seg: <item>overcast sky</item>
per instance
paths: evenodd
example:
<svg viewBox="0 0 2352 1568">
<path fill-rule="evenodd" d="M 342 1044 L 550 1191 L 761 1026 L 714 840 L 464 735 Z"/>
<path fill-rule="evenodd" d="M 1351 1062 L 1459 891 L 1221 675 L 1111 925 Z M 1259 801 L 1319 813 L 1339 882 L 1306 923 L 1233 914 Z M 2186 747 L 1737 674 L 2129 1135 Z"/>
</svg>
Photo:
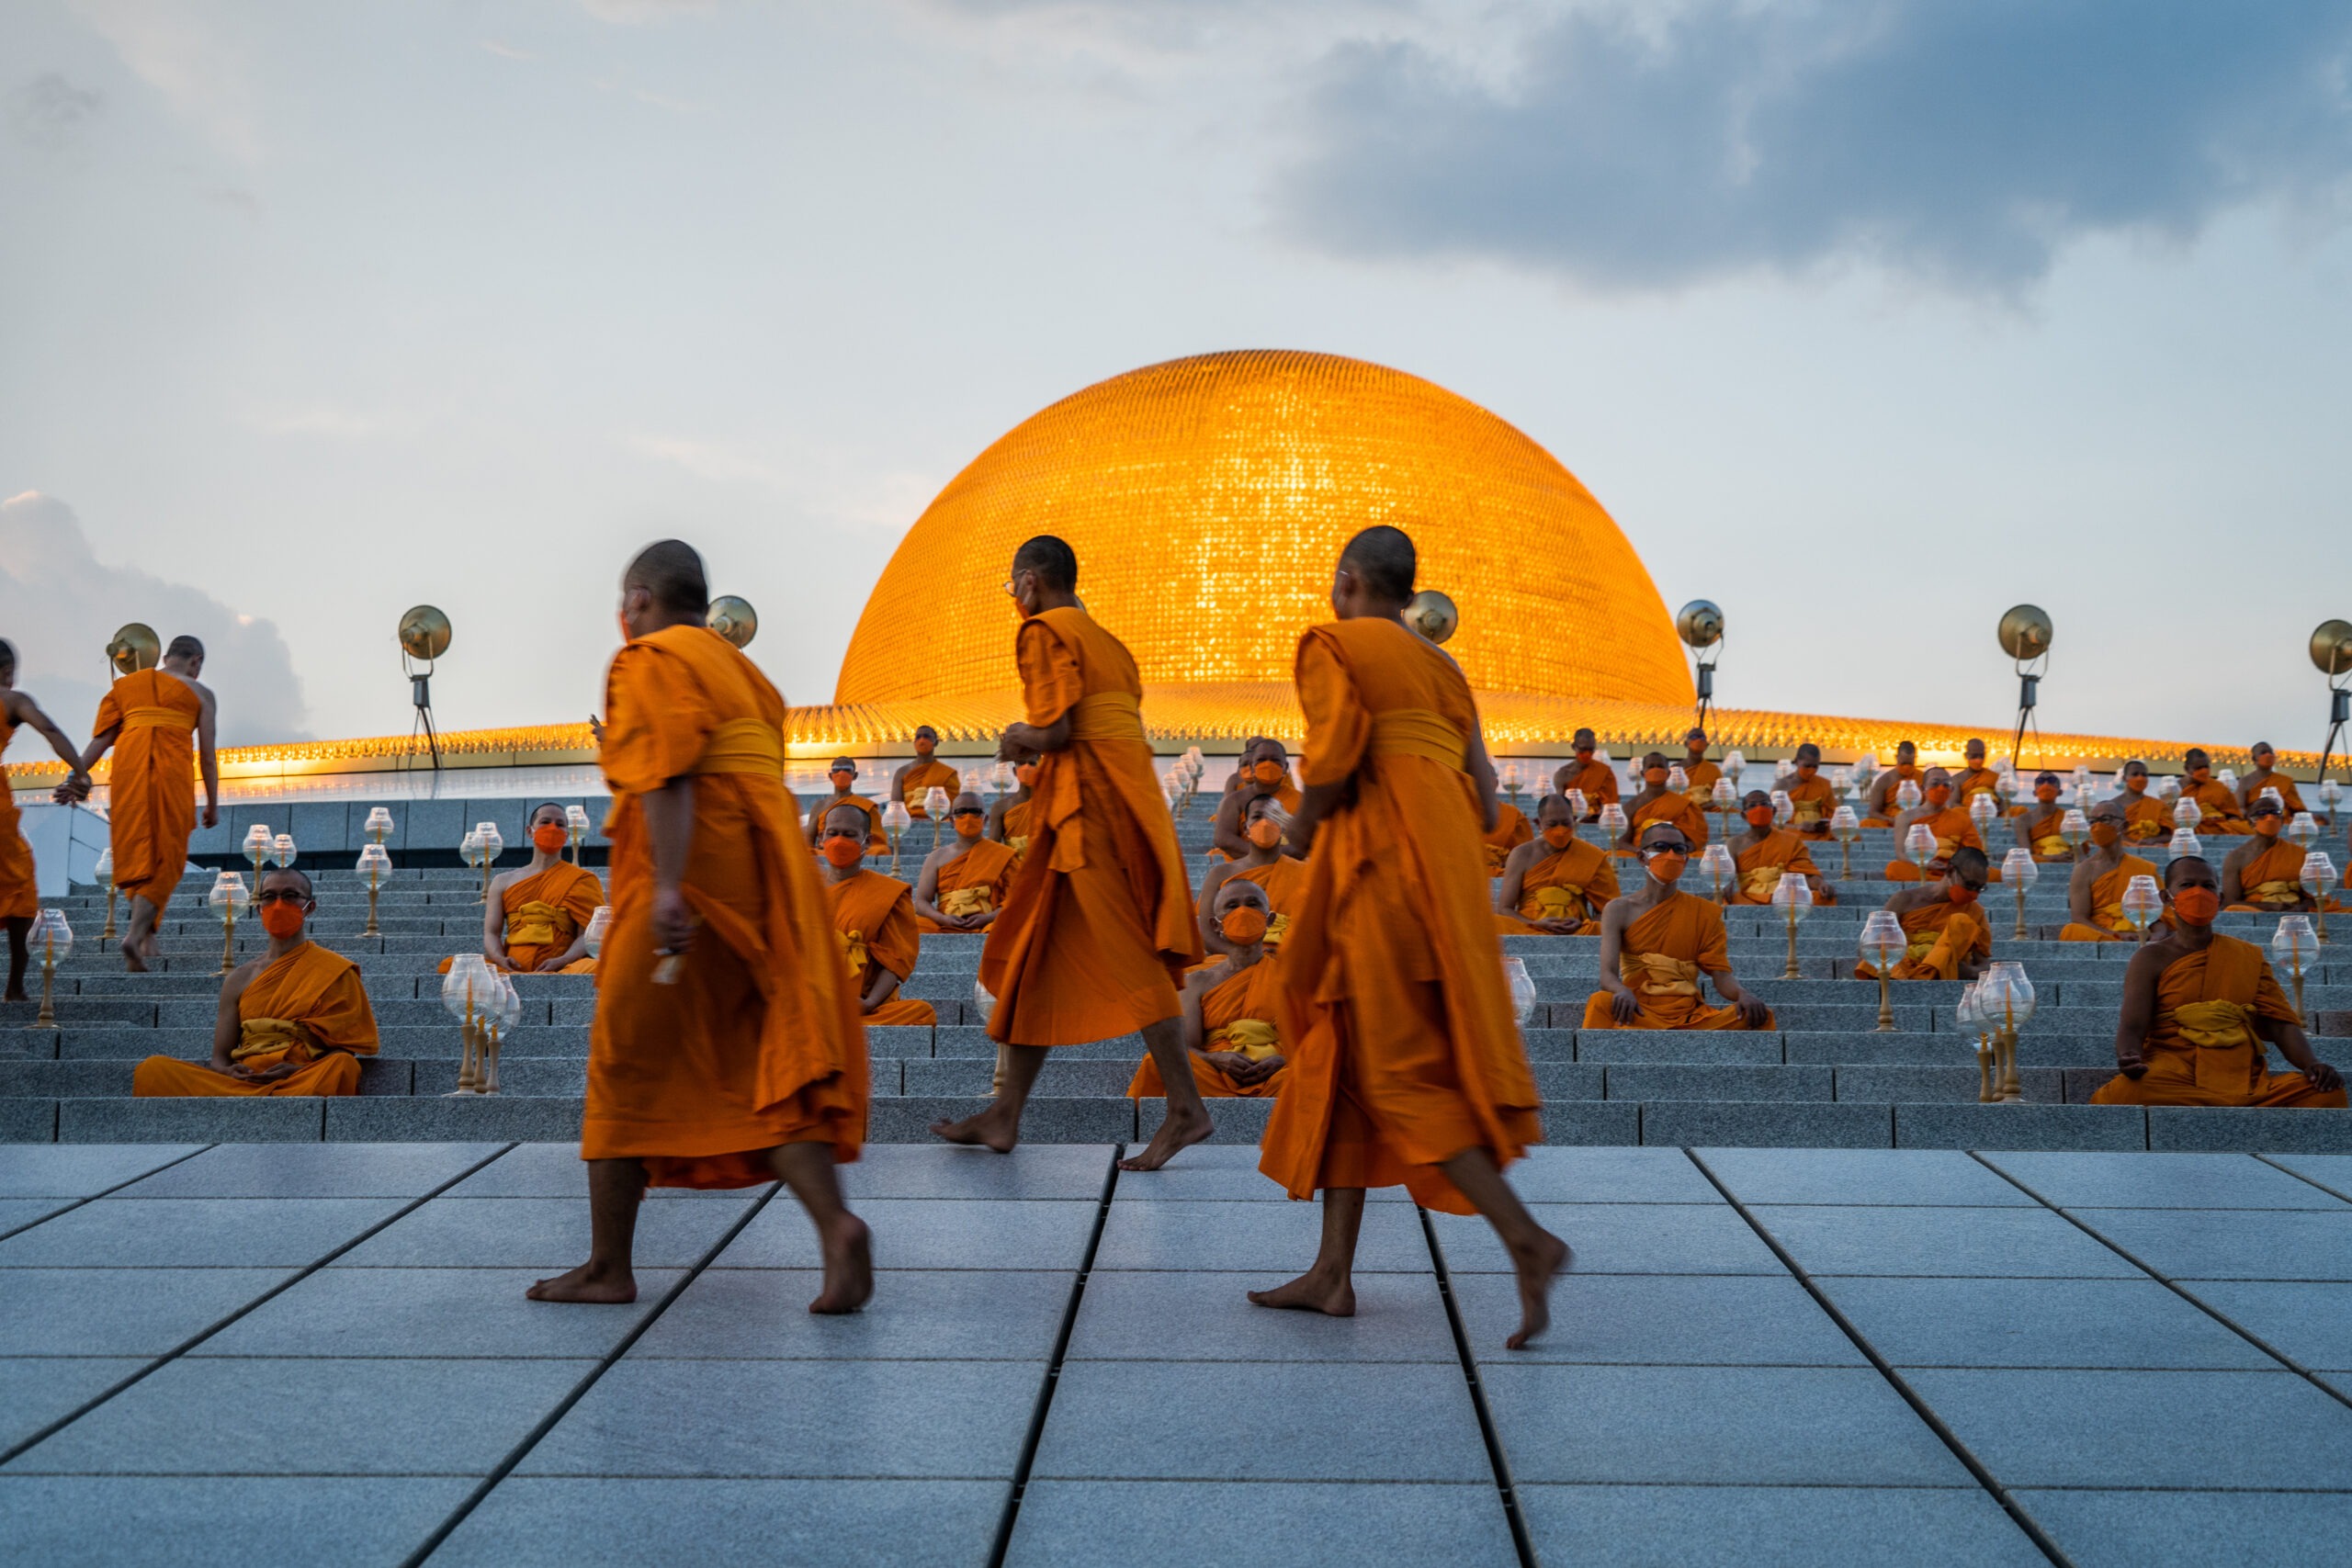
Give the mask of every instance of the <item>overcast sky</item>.
<svg viewBox="0 0 2352 1568">
<path fill-rule="evenodd" d="M 922 506 L 986 443 L 1049 400 L 1137 365 L 1218 348 L 1296 347 L 1358 355 L 1422 375 L 1510 419 L 1573 468 L 1625 529 L 1668 603 L 1715 598 L 1731 624 L 1719 694 L 1734 705 L 2004 725 L 2015 690 L 1992 627 L 2010 603 L 2040 602 L 2058 626 L 2042 714 L 2050 728 L 2316 746 L 2326 700 L 2302 648 L 2317 620 L 2352 614 L 2344 539 L 2352 5 L 1964 0 L 1821 4 L 968 3 L 11 1 L 0 9 L 0 632 L 21 645 L 25 684 L 84 728 L 107 634 L 133 615 L 215 640 L 225 739 L 404 731 L 410 715 L 390 632 L 407 604 L 438 603 L 458 628 L 436 690 L 446 727 L 577 719 L 598 700 L 619 566 L 646 539 L 680 534 L 763 614 L 757 654 L 792 702 L 825 701 L 864 595 Z"/>
</svg>

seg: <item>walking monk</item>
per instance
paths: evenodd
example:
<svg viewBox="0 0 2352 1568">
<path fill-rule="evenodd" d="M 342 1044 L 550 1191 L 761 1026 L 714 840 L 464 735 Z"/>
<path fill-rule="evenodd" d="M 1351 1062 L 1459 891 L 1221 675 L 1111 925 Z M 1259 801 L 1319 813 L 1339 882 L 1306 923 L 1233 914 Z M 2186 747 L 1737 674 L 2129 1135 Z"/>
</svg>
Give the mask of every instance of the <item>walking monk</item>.
<svg viewBox="0 0 2352 1568">
<path fill-rule="evenodd" d="M 820 841 L 827 897 L 844 969 L 866 1024 L 931 1026 L 937 1021 L 932 1003 L 896 995 L 919 961 L 920 937 L 908 884 L 865 867 L 864 816 L 849 805 L 828 807 Z"/>
<path fill-rule="evenodd" d="M 134 1097 L 283 1097 L 356 1094 L 362 1075 L 357 1056 L 377 1054 L 379 1031 L 356 965 L 309 941 L 306 922 L 316 908 L 310 877 L 297 869 L 280 868 L 265 871 L 255 893 L 268 942 L 265 953 L 232 970 L 221 986 L 210 1063 L 203 1066 L 157 1055 L 138 1065 L 133 1078 Z"/>
<path fill-rule="evenodd" d="M 1572 737 L 1573 761 L 1556 770 L 1554 778 L 1555 792 L 1566 798 L 1571 790 L 1582 790 L 1587 804 L 1582 821 L 1596 822 L 1602 807 L 1620 799 L 1619 784 L 1613 767 L 1597 759 L 1598 745 L 1596 734 L 1589 728 L 1578 728 Z"/>
<path fill-rule="evenodd" d="M 2220 871 L 2220 890 L 2226 909 L 2237 912 L 2282 913 L 2312 911 L 2321 905 L 2301 885 L 2301 870 L 2307 851 L 2302 845 L 2281 838 L 2286 818 L 2278 798 L 2258 795 L 2250 808 L 2254 835 L 2231 850 Z M 2345 907 L 2331 897 L 2324 904 L 2328 913 L 2339 912 Z"/>
<path fill-rule="evenodd" d="M 1019 547 L 1007 586 L 1022 618 L 1014 647 L 1028 718 L 1007 730 L 1003 754 L 1020 747 L 1039 753 L 1027 852 L 1011 887 L 1004 915 L 989 928 L 979 980 L 994 999 L 989 1035 L 1001 1045 L 1002 1079 L 991 1105 L 969 1119 L 934 1122 L 933 1133 L 949 1141 L 1010 1151 L 1018 1140 L 1021 1113 L 1049 1048 L 1140 1032 L 1168 1089 L 1168 1115 L 1143 1154 L 1122 1163 L 1125 1169 L 1151 1170 L 1213 1131 L 1184 1051 L 1177 980 L 1204 956 L 1184 864 L 1140 719 L 1140 678 L 1126 647 L 1095 622 L 1077 601 L 1077 557 L 1057 536 L 1037 536 Z"/>
<path fill-rule="evenodd" d="M 1207 1098 L 1268 1098 L 1279 1092 L 1279 1076 L 1285 1066 L 1277 1017 L 1281 984 L 1267 942 L 1271 912 L 1263 889 L 1237 876 L 1219 886 L 1216 905 L 1221 955 L 1188 976 L 1182 994 L 1183 1035 L 1196 1087 Z M 1160 1098 L 1166 1091 L 1156 1062 L 1147 1055 L 1125 1092 L 1130 1099 Z"/>
<path fill-rule="evenodd" d="M 917 759 L 899 768 L 892 777 L 891 798 L 907 806 L 910 816 L 921 820 L 929 817 L 925 800 L 929 788 L 940 787 L 952 798 L 960 792 L 960 778 L 956 769 L 936 760 L 937 732 L 929 725 L 918 726 L 912 738 Z"/>
<path fill-rule="evenodd" d="M 504 973 L 593 974 L 596 962 L 586 951 L 586 926 L 605 900 L 603 884 L 593 873 L 562 860 L 562 849 L 570 840 L 565 810 L 560 804 L 546 803 L 533 810 L 529 830 L 533 857 L 526 866 L 499 874 L 490 885 L 481 950 L 492 967 Z M 446 959 L 438 968 L 447 974 L 453 961 Z"/>
<path fill-rule="evenodd" d="M 534 1300 L 624 1303 L 636 1298 L 632 1258 L 635 1220 L 647 1185 L 734 1189 L 781 1178 L 810 1215 L 822 1256 L 823 1283 L 811 1312 L 854 1312 L 872 1292 L 867 1228 L 844 1207 L 833 1167 L 856 1156 L 865 1131 L 870 1084 L 862 1025 L 827 910 L 783 784 L 785 702 L 747 657 L 706 626 L 707 586 L 700 557 L 684 542 L 668 539 L 639 552 L 622 580 L 621 619 L 628 640 L 608 671 L 600 762 L 612 791 L 612 921 L 600 955 L 598 1002 L 591 1037 L 581 1155 L 587 1163 L 593 1235 L 587 1262 L 526 1292 Z"/>
<path fill-rule="evenodd" d="M 1574 835 L 1572 806 L 1559 795 L 1548 795 L 1537 809 L 1542 837 L 1511 852 L 1496 897 L 1501 911 L 1494 919 L 1498 931 L 1513 934 L 1595 935 L 1600 910 L 1621 892 L 1611 857 Z"/>
<path fill-rule="evenodd" d="M 1981 851 L 1964 846 L 1953 850 L 1941 879 L 1928 886 L 1899 889 L 1885 900 L 1883 908 L 1896 914 L 1907 939 L 1905 953 L 1890 969 L 1889 979 L 1964 980 L 1976 978 L 1990 959 L 1991 929 L 1977 903 L 1988 876 L 1989 863 Z M 1876 972 L 1866 959 L 1857 964 L 1854 978 L 1875 979 Z"/>
<path fill-rule="evenodd" d="M 2150 776 L 2145 762 L 2133 759 L 2123 763 L 2120 775 L 2120 795 L 2118 798 L 2125 813 L 2125 836 L 2131 842 L 2141 843 L 2169 836 L 2173 829 L 2172 809 L 2160 798 L 2150 793 Z"/>
<path fill-rule="evenodd" d="M 19 815 L 12 794 L 0 775 L 0 921 L 5 921 L 8 940 L 9 964 L 5 999 L 28 1000 L 24 980 L 29 960 L 28 933 L 39 908 L 38 886 L 33 856 L 18 828 Z M 0 753 L 5 751 L 17 728 L 29 725 L 45 739 L 71 771 L 63 791 L 75 799 L 87 794 L 89 780 L 81 771 L 78 751 L 31 697 L 15 689 L 17 657 L 13 645 L 0 638 Z"/>
<path fill-rule="evenodd" d="M 1352 1262 L 1368 1187 L 1403 1185 L 1423 1207 L 1484 1216 L 1497 1229 L 1514 1267 L 1523 1321 L 1506 1344 L 1519 1349 L 1547 1325 L 1550 1280 L 1569 1260 L 1568 1246 L 1539 1226 L 1500 1173 L 1539 1134 L 1539 1097 L 1515 1027 L 1477 840 L 1495 815 L 1495 781 L 1472 692 L 1454 660 L 1401 623 L 1418 565 L 1410 538 L 1391 526 L 1360 532 L 1341 553 L 1330 594 L 1338 622 L 1307 628 L 1300 639 L 1295 678 L 1306 728 L 1304 798 L 1291 826 L 1293 843 L 1309 858 L 1308 898 L 1283 952 L 1281 1035 L 1291 1063 L 1263 1138 L 1261 1169 L 1300 1200 L 1323 1191 L 1322 1245 L 1306 1275 L 1249 1299 L 1259 1305 L 1352 1314 Z"/>
<path fill-rule="evenodd" d="M 158 954 L 155 926 L 182 874 L 196 818 L 190 778 L 191 761 L 199 762 L 206 797 L 200 821 L 208 829 L 218 822 L 219 772 L 214 740 L 216 710 L 214 695 L 198 681 L 205 657 L 202 644 L 191 636 L 178 636 L 167 647 L 158 670 L 141 670 L 116 680 L 99 705 L 92 739 L 79 759 L 78 773 L 85 776 L 110 746 L 116 750 L 109 782 L 109 824 L 117 887 L 129 898 L 130 919 L 120 947 L 130 972 L 146 972 L 146 960 Z M 70 782 L 58 791 L 60 800 L 82 798 L 89 786 Z"/>
<path fill-rule="evenodd" d="M 967 791 L 955 797 L 950 815 L 955 836 L 943 840 L 923 861 L 911 896 L 918 929 L 924 933 L 986 931 L 1002 909 L 1018 858 L 1012 849 L 983 838 L 984 811 L 979 795 Z"/>
<path fill-rule="evenodd" d="M 1666 823 L 1679 827 L 1693 847 L 1703 848 L 1710 837 L 1703 810 L 1694 804 L 1689 795 L 1668 788 L 1668 768 L 1663 753 L 1653 751 L 1643 758 L 1642 769 L 1643 788 L 1625 804 L 1627 827 L 1617 846 L 1620 851 L 1632 851 L 1647 824 Z"/>
<path fill-rule="evenodd" d="M 2135 875 L 2158 876 L 2155 863 L 2125 852 L 2126 807 L 2122 800 L 2111 799 L 2096 804 L 2088 813 L 2090 838 L 2071 874 L 2068 891 L 2070 919 L 2058 935 L 2061 942 L 2105 942 L 2127 939 L 2134 929 L 2123 911 L 2123 894 Z"/>
<path fill-rule="evenodd" d="M 1280 947 L 1306 891 L 1306 863 L 1284 852 L 1283 844 L 1291 816 L 1274 796 L 1265 795 L 1250 802 L 1245 831 L 1247 852 L 1237 860 L 1211 863 L 1204 875 L 1196 906 L 1205 951 L 1214 958 L 1232 955 L 1234 950 L 1222 940 L 1216 897 L 1227 880 L 1243 880 L 1256 885 L 1265 896 L 1270 924 L 1263 942 L 1270 952 Z"/>
<path fill-rule="evenodd" d="M 2126 970 L 2116 1044 L 2119 1074 L 2093 1094 L 2093 1104 L 2344 1108 L 2348 1100 L 2337 1070 L 2315 1057 L 2295 1012 L 2258 946 L 2211 931 L 2222 902 L 2213 868 L 2201 858 L 2183 855 L 2165 866 L 2164 893 L 2171 929 L 2133 954 Z M 2266 1043 L 2276 1045 L 2297 1072 L 2270 1073 Z"/>
<path fill-rule="evenodd" d="M 1676 1030 L 1769 1030 L 1775 1025 L 1767 1003 L 1742 989 L 1731 973 L 1722 911 L 1713 901 L 1679 891 L 1677 885 L 1688 864 L 1692 845 L 1678 827 L 1659 822 L 1644 830 L 1638 852 L 1646 872 L 1642 886 L 1602 910 L 1600 975 L 1604 988 L 1590 994 L 1582 1027 Z M 1726 1005 L 1711 1009 L 1703 1003 L 1698 982 L 1703 973 Z"/>
<path fill-rule="evenodd" d="M 1735 905 L 1769 905 L 1783 873 L 1804 876 L 1815 906 L 1835 905 L 1835 892 L 1826 886 L 1812 860 L 1807 844 L 1797 832 L 1774 827 L 1775 807 L 1767 792 L 1752 789 L 1743 798 L 1742 814 L 1748 829 L 1731 841 L 1737 874 L 1736 885 L 1725 890 L 1724 903 Z"/>
</svg>

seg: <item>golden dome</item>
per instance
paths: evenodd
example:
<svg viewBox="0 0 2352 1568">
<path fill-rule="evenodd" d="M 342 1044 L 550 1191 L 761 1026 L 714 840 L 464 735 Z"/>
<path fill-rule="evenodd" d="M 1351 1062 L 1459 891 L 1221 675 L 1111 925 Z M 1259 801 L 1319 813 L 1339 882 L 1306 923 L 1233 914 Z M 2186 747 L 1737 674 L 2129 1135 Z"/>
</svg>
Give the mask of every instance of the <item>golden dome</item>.
<svg viewBox="0 0 2352 1568">
<path fill-rule="evenodd" d="M 1480 691 L 1688 706 L 1693 687 L 1667 610 L 1643 564 L 1613 521 L 1570 472 L 1528 437 L 1485 410 L 1421 378 L 1365 362 L 1323 354 L 1248 351 L 1199 355 L 1143 368 L 1098 383 L 1036 413 L 993 444 L 951 481 L 910 528 L 870 596 L 841 667 L 837 705 L 1000 695 L 1018 687 L 1012 653 L 1016 615 L 1001 590 L 1018 544 L 1041 532 L 1066 538 L 1080 560 L 1079 592 L 1091 614 L 1129 646 L 1148 686 L 1288 685 L 1299 632 L 1329 617 L 1329 572 L 1346 538 L 1368 525 L 1390 523 L 1411 534 L 1419 553 L 1419 585 L 1446 592 L 1461 609 L 1462 626 L 1446 646 Z"/>
</svg>

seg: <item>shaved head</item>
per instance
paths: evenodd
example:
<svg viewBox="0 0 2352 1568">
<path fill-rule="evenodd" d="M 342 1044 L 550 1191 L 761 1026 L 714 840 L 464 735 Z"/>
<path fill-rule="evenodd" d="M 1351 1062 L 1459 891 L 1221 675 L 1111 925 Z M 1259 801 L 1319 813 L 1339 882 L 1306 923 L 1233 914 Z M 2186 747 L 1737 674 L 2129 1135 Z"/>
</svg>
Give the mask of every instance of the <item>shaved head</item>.
<svg viewBox="0 0 2352 1568">
<path fill-rule="evenodd" d="M 623 578 L 623 590 L 646 589 L 657 607 L 674 615 L 704 615 L 708 609 L 707 581 L 701 558 L 692 547 L 680 540 L 667 538 L 644 547 L 631 561 Z"/>
<path fill-rule="evenodd" d="M 1062 538 L 1050 535 L 1039 535 L 1027 539 L 1017 549 L 1012 564 L 1013 573 L 1026 571 L 1034 573 L 1041 586 L 1051 591 L 1074 592 L 1077 586 L 1079 565 L 1074 550 Z"/>
<path fill-rule="evenodd" d="M 2195 873 L 2194 880 L 2206 885 L 2216 885 L 2216 879 L 2211 863 L 2199 856 L 2182 856 L 2172 859 L 2165 869 L 2164 886 L 2169 892 L 2183 874 Z"/>
<path fill-rule="evenodd" d="M 204 647 L 198 637 L 184 634 L 174 637 L 164 651 L 164 657 L 171 659 L 201 660 L 206 656 Z"/>
<path fill-rule="evenodd" d="M 1961 845 L 1953 850 L 1947 863 L 1951 872 L 1980 887 L 1988 880 L 1989 862 L 1984 852 L 1968 845 Z"/>
<path fill-rule="evenodd" d="M 868 816 L 863 808 L 853 805 L 844 804 L 835 806 L 827 810 L 822 820 L 821 833 L 825 836 L 848 836 L 863 840 L 869 835 Z"/>
<path fill-rule="evenodd" d="M 1401 604 L 1412 599 L 1418 562 L 1416 549 L 1409 536 L 1398 528 L 1383 525 L 1362 530 L 1348 542 L 1339 562 L 1340 570 L 1353 573 L 1378 597 Z"/>
<path fill-rule="evenodd" d="M 277 867 L 266 871 L 255 886 L 256 893 L 283 879 L 292 881 L 300 885 L 303 898 L 307 901 L 314 901 L 313 885 L 307 873 L 292 867 Z"/>
</svg>

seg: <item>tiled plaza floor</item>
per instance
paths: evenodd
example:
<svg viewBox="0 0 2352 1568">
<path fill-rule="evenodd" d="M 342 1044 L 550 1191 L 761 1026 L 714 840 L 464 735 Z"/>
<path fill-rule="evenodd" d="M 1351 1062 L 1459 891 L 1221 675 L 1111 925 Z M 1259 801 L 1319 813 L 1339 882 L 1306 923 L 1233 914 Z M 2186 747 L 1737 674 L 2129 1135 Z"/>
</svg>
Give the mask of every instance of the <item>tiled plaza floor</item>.
<svg viewBox="0 0 2352 1568">
<path fill-rule="evenodd" d="M 2352 1156 L 1634 1148 L 1543 1149 L 1513 1173 L 1523 1193 L 1578 1250 L 1549 1336 L 1527 1354 L 1500 1349 L 1515 1309 L 1499 1252 L 1482 1224 L 1378 1200 L 1367 1213 L 1353 1320 L 1261 1312 L 1242 1298 L 1310 1259 L 1318 1217 L 1255 1175 L 1253 1148 L 1195 1149 L 1165 1173 L 1114 1177 L 1109 1146 L 1030 1146 L 1009 1158 L 938 1147 L 880 1145 L 845 1176 L 882 1269 L 873 1305 L 854 1318 L 812 1319 L 813 1242 L 788 1194 L 662 1194 L 639 1226 L 641 1303 L 624 1309 L 527 1304 L 522 1287 L 584 1253 L 582 1171 L 568 1145 L 0 1145 L 0 1561 L 41 1564 L 1209 1563 L 2314 1563 L 2352 1562 Z"/>
</svg>

